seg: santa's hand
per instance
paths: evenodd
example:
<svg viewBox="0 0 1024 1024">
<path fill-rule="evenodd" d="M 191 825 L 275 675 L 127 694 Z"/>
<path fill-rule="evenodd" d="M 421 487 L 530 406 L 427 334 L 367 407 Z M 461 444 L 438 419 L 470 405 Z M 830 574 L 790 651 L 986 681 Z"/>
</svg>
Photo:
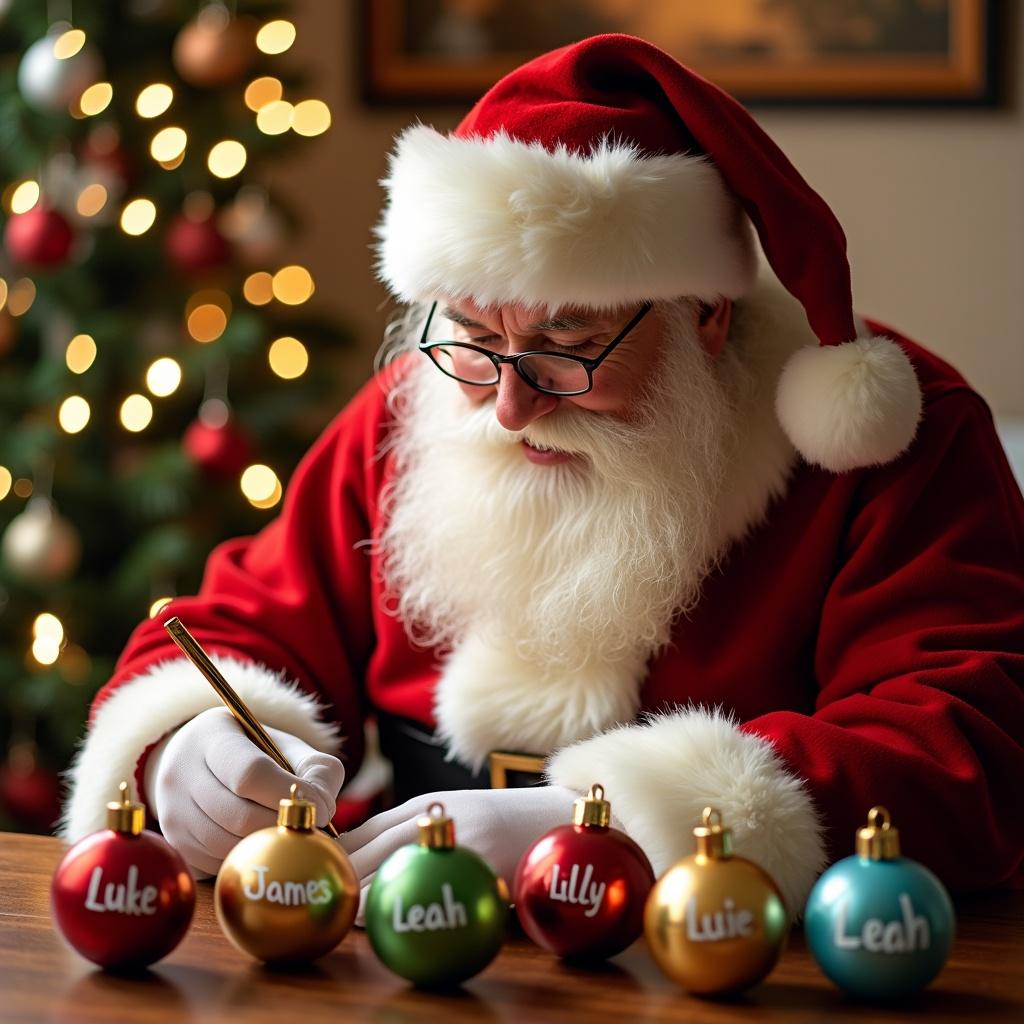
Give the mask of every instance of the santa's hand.
<svg viewBox="0 0 1024 1024">
<path fill-rule="evenodd" d="M 580 795 L 561 786 L 539 786 L 530 788 L 462 790 L 439 792 L 414 798 L 396 808 L 381 813 L 340 838 L 360 880 L 361 891 L 360 908 L 356 923 L 362 926 L 368 888 L 380 864 L 401 847 L 418 841 L 417 820 L 424 816 L 432 802 L 442 803 L 447 815 L 454 819 L 457 845 L 469 847 L 483 857 L 495 871 L 511 885 L 519 859 L 531 843 L 553 827 L 572 822 L 573 801 Z"/>
<path fill-rule="evenodd" d="M 145 788 L 152 810 L 165 837 L 199 877 L 215 875 L 228 851 L 243 837 L 256 830 L 276 824 L 279 801 L 288 796 L 291 785 L 297 783 L 299 794 L 315 804 L 318 825 L 330 820 L 336 811 L 336 797 L 344 779 L 344 768 L 337 758 L 317 750 L 293 735 L 269 727 L 267 731 L 296 772 L 288 773 L 252 742 L 226 708 L 214 708 L 201 713 L 161 743 L 148 758 L 145 775 Z"/>
</svg>

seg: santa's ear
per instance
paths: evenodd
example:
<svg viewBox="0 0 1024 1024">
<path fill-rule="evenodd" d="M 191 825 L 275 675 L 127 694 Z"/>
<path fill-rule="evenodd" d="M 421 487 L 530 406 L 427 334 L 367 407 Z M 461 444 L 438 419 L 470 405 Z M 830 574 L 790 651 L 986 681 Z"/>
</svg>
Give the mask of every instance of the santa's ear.
<svg viewBox="0 0 1024 1024">
<path fill-rule="evenodd" d="M 723 298 L 715 304 L 703 302 L 699 303 L 697 329 L 699 338 L 704 349 L 712 359 L 717 358 L 728 336 L 731 320 L 732 300 Z"/>
</svg>

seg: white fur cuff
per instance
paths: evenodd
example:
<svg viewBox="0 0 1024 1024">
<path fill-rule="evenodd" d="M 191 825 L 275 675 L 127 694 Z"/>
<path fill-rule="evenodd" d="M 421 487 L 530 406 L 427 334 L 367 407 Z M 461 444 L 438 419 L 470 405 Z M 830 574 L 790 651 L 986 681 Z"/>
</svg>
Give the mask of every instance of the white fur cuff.
<svg viewBox="0 0 1024 1024">
<path fill-rule="evenodd" d="M 735 852 L 761 865 L 776 881 L 792 914 L 800 915 L 811 886 L 825 864 L 824 844 L 813 804 L 802 782 L 787 770 L 768 741 L 741 731 L 732 719 L 716 711 L 693 708 L 653 717 L 643 725 L 622 726 L 559 751 L 548 764 L 549 781 L 585 793 L 594 782 L 603 784 L 614 815 L 648 855 L 658 876 L 681 857 L 694 853 L 693 827 L 700 823 L 702 809 L 710 804 L 721 812 L 724 824 L 733 830 Z"/>
<path fill-rule="evenodd" d="M 146 749 L 168 732 L 210 708 L 220 706 L 220 699 L 194 666 L 183 658 L 161 662 L 120 686 L 101 705 L 67 775 L 70 790 L 58 834 L 71 843 L 105 826 L 105 803 L 116 799 L 120 781 L 127 781 L 132 799 L 140 798 L 135 780 L 136 765 Z M 340 744 L 336 725 L 320 720 L 321 708 L 316 699 L 265 666 L 214 655 L 213 661 L 263 725 L 289 732 L 323 752 L 336 753 Z"/>
</svg>

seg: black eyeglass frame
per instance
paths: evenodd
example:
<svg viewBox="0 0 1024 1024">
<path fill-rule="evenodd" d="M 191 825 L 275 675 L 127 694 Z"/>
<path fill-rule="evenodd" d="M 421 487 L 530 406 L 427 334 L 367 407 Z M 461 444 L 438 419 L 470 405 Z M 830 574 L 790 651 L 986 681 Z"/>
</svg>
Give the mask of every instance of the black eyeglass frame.
<svg viewBox="0 0 1024 1024">
<path fill-rule="evenodd" d="M 587 393 L 593 389 L 593 373 L 601 364 L 649 312 L 653 306 L 652 301 L 645 301 L 637 312 L 598 356 L 591 358 L 541 350 L 531 350 L 511 355 L 501 355 L 471 344 L 454 340 L 427 342 L 428 334 L 438 303 L 435 299 L 432 305 L 421 335 L 418 347 L 441 372 L 453 379 L 472 386 L 491 387 L 499 382 L 502 364 L 510 364 L 522 380 L 536 391 L 561 397 L 573 397 Z M 557 391 L 546 388 L 533 381 L 520 366 L 520 361 L 529 356 L 540 356 L 572 362 L 583 366 L 587 374 L 587 387 L 574 391 Z M 467 349 L 489 359 L 495 367 L 495 380 L 490 382 L 470 381 L 451 373 L 440 364 L 433 354 L 433 350 L 443 347 L 455 347 Z"/>
</svg>

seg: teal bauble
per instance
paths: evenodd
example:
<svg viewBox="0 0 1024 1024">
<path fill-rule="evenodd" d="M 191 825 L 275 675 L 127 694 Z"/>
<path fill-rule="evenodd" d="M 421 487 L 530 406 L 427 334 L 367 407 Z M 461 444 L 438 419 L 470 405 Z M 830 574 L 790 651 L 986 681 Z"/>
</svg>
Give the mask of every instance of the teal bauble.
<svg viewBox="0 0 1024 1024">
<path fill-rule="evenodd" d="M 807 943 L 820 968 L 837 986 L 854 995 L 871 999 L 906 996 L 923 988 L 940 972 L 951 950 L 955 932 L 955 915 L 949 895 L 937 877 L 921 864 L 900 856 L 898 835 L 884 807 L 874 807 L 868 815 L 868 826 L 857 831 L 857 854 L 836 863 L 822 875 L 810 893 L 805 911 L 804 926 Z"/>
<path fill-rule="evenodd" d="M 421 987 L 444 987 L 456 985 L 483 970 L 497 955 L 505 938 L 508 910 L 505 886 L 477 853 L 455 845 L 454 824 L 437 802 L 419 822 L 419 842 L 400 848 L 381 864 L 369 889 L 365 911 L 366 930 L 375 954 L 389 969 Z"/>
</svg>

